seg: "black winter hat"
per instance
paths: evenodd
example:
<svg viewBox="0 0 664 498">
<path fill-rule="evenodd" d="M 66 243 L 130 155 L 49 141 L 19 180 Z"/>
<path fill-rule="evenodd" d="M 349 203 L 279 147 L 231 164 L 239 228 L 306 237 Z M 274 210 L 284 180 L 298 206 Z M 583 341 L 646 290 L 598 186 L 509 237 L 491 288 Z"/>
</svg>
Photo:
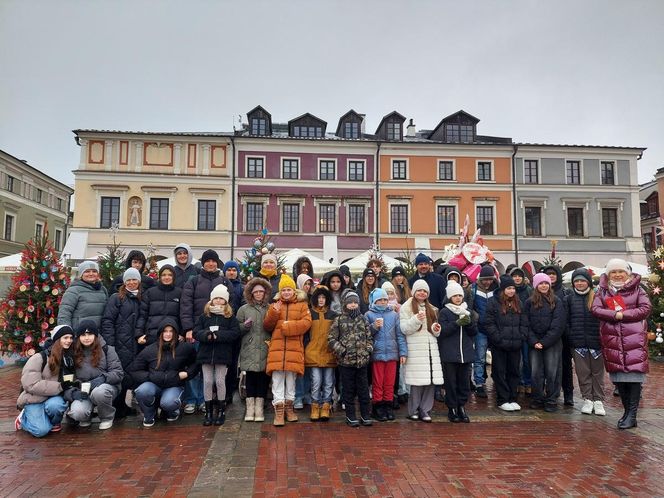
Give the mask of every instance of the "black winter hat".
<svg viewBox="0 0 664 498">
<path fill-rule="evenodd" d="M 396 277 L 398 275 L 404 275 L 405 277 L 405 271 L 402 266 L 397 266 L 392 269 L 391 274 L 392 278 Z"/>
<path fill-rule="evenodd" d="M 516 287 L 516 285 L 514 281 L 511 276 L 507 275 L 501 275 L 500 278 L 499 289 L 502 291 L 509 287 Z"/>
<path fill-rule="evenodd" d="M 376 274 L 374 270 L 370 268 L 365 268 L 363 272 L 363 277 L 361 278 L 364 278 L 369 275 L 376 276 Z"/>
<path fill-rule="evenodd" d="M 572 283 L 577 280 L 582 279 L 587 281 L 590 287 L 594 286 L 593 285 L 592 278 L 589 272 L 584 268 L 577 268 L 572 274 Z"/>
<path fill-rule="evenodd" d="M 489 278 L 495 280 L 495 272 L 493 266 L 489 265 L 487 265 L 482 267 L 480 273 L 478 277 L 478 279 Z"/>
<path fill-rule="evenodd" d="M 221 264 L 219 257 L 217 252 L 211 249 L 206 249 L 208 250 L 204 251 L 202 255 L 200 260 L 201 264 L 203 264 L 207 261 L 209 260 L 213 260 L 217 262 L 218 266 L 222 265 Z"/>
<path fill-rule="evenodd" d="M 518 274 L 523 278 L 525 278 L 525 271 L 517 266 L 516 266 L 507 272 L 510 276 L 515 276 L 513 275 Z"/>
<path fill-rule="evenodd" d="M 80 337 L 84 333 L 86 332 L 94 334 L 96 336 L 100 335 L 99 334 L 97 323 L 91 320 L 81 320 L 76 328 L 75 333 L 76 331 L 76 337 Z"/>
</svg>

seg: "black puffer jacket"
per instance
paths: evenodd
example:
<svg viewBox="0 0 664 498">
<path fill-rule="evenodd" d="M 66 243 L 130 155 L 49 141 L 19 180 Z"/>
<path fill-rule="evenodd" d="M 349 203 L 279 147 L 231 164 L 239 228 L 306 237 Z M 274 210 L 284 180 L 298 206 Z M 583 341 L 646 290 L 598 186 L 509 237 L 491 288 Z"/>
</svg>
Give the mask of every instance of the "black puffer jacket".
<svg viewBox="0 0 664 498">
<path fill-rule="evenodd" d="M 135 358 L 138 352 L 138 345 L 134 334 L 138 317 L 140 302 L 138 298 L 128 291 L 122 299 L 118 293 L 112 295 L 108 300 L 101 323 L 101 334 L 107 344 L 114 347 L 120 360 L 122 367 L 126 370 Z"/>
<path fill-rule="evenodd" d="M 445 307 L 440 310 L 438 317 L 438 321 L 441 326 L 441 332 L 437 339 L 438 343 L 439 353 L 441 362 L 446 363 L 471 363 L 475 360 L 474 337 L 477 333 L 477 321 L 478 317 L 475 312 L 471 312 L 471 325 L 461 326 L 455 322 L 460 318 L 454 313 Z"/>
<path fill-rule="evenodd" d="M 179 329 L 180 315 L 180 301 L 182 289 L 173 284 L 169 285 L 158 283 L 155 287 L 148 289 L 142 297 L 139 317 L 136 326 L 135 337 L 137 338 L 145 334 L 147 340 L 147 344 L 151 344 L 157 341 L 159 328 L 161 324 L 166 317 L 170 317 L 176 320 Z"/>
<path fill-rule="evenodd" d="M 199 318 L 194 329 L 194 338 L 200 342 L 197 358 L 197 363 L 202 364 L 227 365 L 233 363 L 233 353 L 234 345 L 240 336 L 239 324 L 234 315 L 228 318 L 222 315 L 210 314 L 210 317 L 203 314 Z M 212 332 L 210 327 L 219 327 L 216 331 Z M 217 337 L 210 337 L 213 332 Z"/>
<path fill-rule="evenodd" d="M 196 352 L 193 346 L 186 342 L 179 342 L 175 336 L 175 357 L 173 357 L 170 347 L 170 343 L 164 345 L 161 356 L 161 363 L 157 366 L 159 342 L 154 343 L 146 347 L 136 358 L 129 368 L 134 388 L 145 382 L 151 382 L 163 389 L 173 387 L 184 387 L 185 381 L 197 375 L 200 369 L 196 361 Z M 171 318 L 166 318 L 162 324 L 160 330 L 169 325 L 173 326 L 178 333 L 177 323 Z M 186 371 L 188 375 L 187 379 L 181 380 L 178 373 L 182 371 Z"/>
<path fill-rule="evenodd" d="M 185 332 L 193 329 L 198 318 L 203 312 L 205 306 L 210 299 L 210 294 L 214 287 L 220 284 L 224 285 L 229 289 L 230 295 L 230 304 L 235 312 L 239 307 L 238 299 L 235 293 L 230 291 L 232 284 L 219 270 L 211 273 L 202 269 L 198 276 L 194 277 L 185 284 L 182 292 L 180 304 L 180 318 L 182 329 Z"/>
<path fill-rule="evenodd" d="M 554 345 L 561 339 L 566 323 L 566 315 L 564 306 L 558 297 L 555 297 L 555 307 L 552 309 L 545 299 L 541 307 L 537 308 L 532 304 L 532 296 L 526 303 L 524 312 L 527 316 L 529 328 L 528 341 L 532 347 L 538 342 L 542 344 L 545 349 Z"/>
<path fill-rule="evenodd" d="M 527 339 L 528 335 L 528 317 L 524 312 L 516 313 L 513 309 L 509 309 L 504 315 L 501 310 L 501 306 L 502 292 L 490 299 L 487 305 L 485 320 L 485 326 L 491 347 L 506 351 L 518 351 L 522 348 L 523 341 Z"/>
<path fill-rule="evenodd" d="M 601 350 L 600 335 L 600 325 L 598 320 L 592 313 L 588 307 L 587 301 L 588 295 L 581 295 L 573 291 L 567 297 L 567 305 L 568 321 L 567 336 L 570 347 L 575 348 L 587 348 L 597 350 Z"/>
</svg>

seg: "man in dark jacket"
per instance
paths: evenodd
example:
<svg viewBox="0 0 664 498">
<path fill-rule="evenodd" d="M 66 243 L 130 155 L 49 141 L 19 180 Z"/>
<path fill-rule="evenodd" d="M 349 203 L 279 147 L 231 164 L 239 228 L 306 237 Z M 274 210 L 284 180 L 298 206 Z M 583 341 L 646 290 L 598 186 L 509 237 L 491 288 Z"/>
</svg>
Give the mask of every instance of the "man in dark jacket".
<svg viewBox="0 0 664 498">
<path fill-rule="evenodd" d="M 146 263 L 146 257 L 141 251 L 137 250 L 130 251 L 125 260 L 125 265 L 126 269 L 133 268 L 137 269 L 141 275 L 141 292 L 144 292 L 155 285 L 154 280 L 148 276 L 144 274 Z M 114 280 L 112 285 L 111 294 L 117 293 L 119 289 L 123 284 L 123 275 L 118 275 Z"/>
<path fill-rule="evenodd" d="M 415 262 L 418 271 L 408 281 L 411 288 L 416 280 L 423 279 L 428 285 L 430 290 L 429 299 L 430 303 L 439 310 L 441 309 L 445 301 L 446 281 L 442 276 L 433 272 L 431 268 L 431 258 L 420 252 L 416 257 Z"/>
<path fill-rule="evenodd" d="M 199 274 L 200 268 L 192 263 L 193 259 L 193 255 L 190 246 L 185 243 L 178 243 L 174 249 L 175 265 L 175 287 L 183 288 L 186 282 Z"/>
<path fill-rule="evenodd" d="M 563 333 L 562 366 L 562 374 L 561 383 L 564 399 L 564 405 L 569 406 L 574 406 L 573 395 L 574 387 L 573 378 L 572 355 L 572 350 L 569 344 L 568 335 L 564 329 Z M 567 297 L 570 291 L 563 286 L 561 269 L 555 265 L 550 265 L 542 268 L 541 272 L 547 274 L 551 280 L 552 284 L 552 289 L 556 295 L 562 302 L 565 312 L 565 330 L 568 325 L 566 316 L 567 310 Z"/>
</svg>

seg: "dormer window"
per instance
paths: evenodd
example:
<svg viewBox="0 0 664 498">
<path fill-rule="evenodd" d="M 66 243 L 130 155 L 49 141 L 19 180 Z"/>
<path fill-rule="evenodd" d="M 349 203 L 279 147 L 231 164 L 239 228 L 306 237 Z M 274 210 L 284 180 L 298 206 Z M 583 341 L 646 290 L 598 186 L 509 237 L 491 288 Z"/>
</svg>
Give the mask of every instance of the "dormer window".
<svg viewBox="0 0 664 498">
<path fill-rule="evenodd" d="M 360 135 L 360 123 L 354 122 L 347 122 L 344 126 L 344 138 L 353 139 L 357 139 Z"/>
<path fill-rule="evenodd" d="M 271 115 L 264 109 L 260 106 L 258 106 L 247 113 L 248 123 L 248 130 L 251 135 L 256 136 L 270 136 L 272 133 L 272 128 Z"/>
<path fill-rule="evenodd" d="M 348 139 L 360 139 L 362 136 L 362 124 L 364 120 L 364 115 L 358 113 L 351 109 L 340 118 L 335 135 L 341 138 Z"/>
<path fill-rule="evenodd" d="M 470 143 L 474 141 L 474 125 L 446 124 L 445 127 L 446 142 L 455 143 Z"/>
<path fill-rule="evenodd" d="M 309 113 L 306 113 L 288 122 L 289 132 L 289 136 L 293 137 L 310 138 L 322 138 L 325 136 L 327 123 L 319 118 Z"/>
<path fill-rule="evenodd" d="M 296 137 L 318 137 L 318 138 L 322 137 L 322 127 L 316 126 L 293 126 L 293 136 Z"/>
<path fill-rule="evenodd" d="M 387 122 L 387 140 L 401 140 L 401 123 L 395 122 Z"/>
<path fill-rule="evenodd" d="M 427 138 L 430 140 L 452 143 L 472 143 L 476 141 L 476 132 L 478 119 L 462 110 L 457 112 L 444 118 L 440 122 Z"/>
<path fill-rule="evenodd" d="M 379 140 L 394 141 L 399 141 L 403 140 L 403 124 L 407 118 L 395 111 L 383 117 L 378 127 L 375 135 Z"/>
<path fill-rule="evenodd" d="M 267 120 L 263 118 L 253 118 L 251 121 L 251 135 L 260 135 L 262 136 L 267 134 Z"/>
</svg>

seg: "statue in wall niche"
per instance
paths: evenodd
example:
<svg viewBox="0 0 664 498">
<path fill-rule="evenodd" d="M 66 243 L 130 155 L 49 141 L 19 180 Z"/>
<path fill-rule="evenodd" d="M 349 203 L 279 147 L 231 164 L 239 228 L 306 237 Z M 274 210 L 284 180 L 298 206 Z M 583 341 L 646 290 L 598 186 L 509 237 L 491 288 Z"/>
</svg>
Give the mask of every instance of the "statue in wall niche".
<svg viewBox="0 0 664 498">
<path fill-rule="evenodd" d="M 128 226 L 141 226 L 142 218 L 142 200 L 138 197 L 132 197 L 129 201 L 129 210 L 128 208 L 129 217 Z"/>
</svg>

